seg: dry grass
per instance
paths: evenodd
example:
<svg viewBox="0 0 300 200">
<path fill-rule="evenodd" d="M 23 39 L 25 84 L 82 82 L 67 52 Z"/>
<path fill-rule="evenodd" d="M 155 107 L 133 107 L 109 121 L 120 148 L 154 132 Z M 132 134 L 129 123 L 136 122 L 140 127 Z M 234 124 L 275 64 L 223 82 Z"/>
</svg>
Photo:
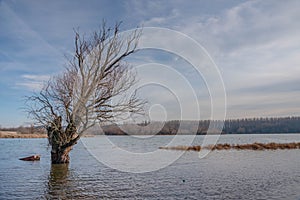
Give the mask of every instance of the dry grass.
<svg viewBox="0 0 300 200">
<path fill-rule="evenodd" d="M 35 134 L 24 134 L 16 132 L 10 131 L 0 131 L 0 138 L 47 138 L 47 135 L 45 134 L 33 133 Z"/>
<path fill-rule="evenodd" d="M 43 133 L 37 133 L 29 134 L 21 133 L 13 131 L 0 131 L 0 138 L 47 138 L 47 134 Z M 81 137 L 94 137 L 94 135 L 90 134 L 85 134 Z"/>
<path fill-rule="evenodd" d="M 296 143 L 297 142 L 289 143 L 260 143 L 254 142 L 256 143 L 248 144 L 230 144 L 224 143 L 226 144 L 220 144 L 205 146 L 204 147 L 198 146 L 185 146 L 165 147 L 159 147 L 159 149 L 174 150 L 194 151 L 200 151 L 201 149 L 220 150 L 228 150 L 232 149 L 237 150 L 268 150 L 287 149 L 300 149 L 300 142 Z"/>
<path fill-rule="evenodd" d="M 179 150 L 192 151 L 199 151 L 201 150 L 201 146 L 176 146 L 174 147 L 159 147 L 159 149 L 175 150 Z"/>
</svg>

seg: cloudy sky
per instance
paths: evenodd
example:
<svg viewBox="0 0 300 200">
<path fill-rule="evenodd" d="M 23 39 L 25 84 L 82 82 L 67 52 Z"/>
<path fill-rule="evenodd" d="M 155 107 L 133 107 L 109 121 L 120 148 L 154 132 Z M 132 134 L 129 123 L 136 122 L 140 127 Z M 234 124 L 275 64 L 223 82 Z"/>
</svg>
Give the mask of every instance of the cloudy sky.
<svg viewBox="0 0 300 200">
<path fill-rule="evenodd" d="M 204 48 L 217 66 L 224 83 L 227 100 L 227 118 L 279 116 L 287 116 L 300 115 L 300 1 L 261 0 L 253 1 L 227 0 L 201 1 L 181 1 L 177 0 L 163 1 L 130 0 L 126 1 L 97 0 L 83 1 L 76 0 L 56 1 L 38 1 L 28 0 L 24 1 L 0 0 L 0 126 L 15 126 L 28 124 L 30 121 L 22 110 L 24 103 L 24 97 L 41 88 L 41 83 L 64 69 L 65 55 L 72 54 L 74 34 L 73 29 L 79 27 L 81 32 L 88 34 L 97 29 L 104 18 L 109 26 L 121 20 L 123 30 L 131 29 L 138 26 L 166 28 L 181 32 L 194 40 Z M 192 66 L 179 56 L 156 50 L 146 50 L 140 52 L 128 61 L 132 61 L 134 66 L 143 65 L 141 77 L 148 75 L 145 79 L 153 77 L 170 80 L 169 84 L 174 84 L 178 90 L 174 92 L 167 88 L 150 85 L 143 88 L 143 92 L 153 105 L 151 115 L 152 119 L 162 119 L 162 109 L 166 111 L 169 119 L 178 118 L 178 107 L 174 100 L 181 102 L 180 97 L 188 99 L 190 94 L 184 88 L 180 88 L 180 80 L 186 81 L 189 88 L 196 94 L 202 118 L 209 117 L 210 100 L 209 91 L 217 88 L 205 88 L 205 77 L 197 74 Z M 182 106 L 191 115 L 184 118 L 190 119 L 194 118 L 195 103 L 183 99 Z M 160 63 L 160 65 L 147 65 L 147 63 Z M 161 37 L 162 42 L 167 38 Z"/>
</svg>

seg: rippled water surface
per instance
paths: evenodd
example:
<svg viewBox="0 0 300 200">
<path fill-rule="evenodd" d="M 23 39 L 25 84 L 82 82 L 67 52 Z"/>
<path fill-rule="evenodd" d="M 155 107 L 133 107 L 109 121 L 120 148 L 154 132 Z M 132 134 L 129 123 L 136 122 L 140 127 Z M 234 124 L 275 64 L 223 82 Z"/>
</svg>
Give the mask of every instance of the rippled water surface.
<svg viewBox="0 0 300 200">
<path fill-rule="evenodd" d="M 0 139 L 0 199 L 124 199 L 248 199 L 300 199 L 300 150 L 250 151 L 239 151 L 233 150 L 212 152 L 203 159 L 199 159 L 197 152 L 187 152 L 172 164 L 159 170 L 145 173 L 129 173 L 110 168 L 97 160 L 87 151 L 85 145 L 97 141 L 101 142 L 105 136 L 90 138 L 84 138 L 76 145 L 71 153 L 71 162 L 68 166 L 64 165 L 50 165 L 50 150 L 47 146 L 47 139 Z M 116 146 L 134 152 L 150 152 L 155 150 L 160 146 L 166 145 L 172 140 L 172 136 L 156 136 L 152 138 L 136 138 L 125 136 L 111 136 L 110 141 Z M 233 143 L 237 144 L 257 142 L 300 142 L 300 134 L 292 134 L 290 135 L 228 135 L 220 137 L 219 143 Z M 21 157 L 36 154 L 41 154 L 41 160 L 34 162 L 25 162 L 17 159 Z M 103 145 L 94 146 L 98 151 L 105 152 L 104 156 L 110 156 L 110 147 Z M 204 136 L 197 136 L 193 144 L 200 144 Z M 123 162 L 119 165 L 128 165 L 139 161 L 128 160 L 128 162 Z M 180 136 L 183 143 L 191 136 Z M 174 150 L 169 152 L 174 155 Z"/>
</svg>

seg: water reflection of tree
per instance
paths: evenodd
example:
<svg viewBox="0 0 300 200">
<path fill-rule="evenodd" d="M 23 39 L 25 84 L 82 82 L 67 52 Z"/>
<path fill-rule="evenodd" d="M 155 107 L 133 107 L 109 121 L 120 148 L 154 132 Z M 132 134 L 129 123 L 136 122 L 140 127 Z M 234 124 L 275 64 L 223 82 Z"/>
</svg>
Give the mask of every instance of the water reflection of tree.
<svg viewBox="0 0 300 200">
<path fill-rule="evenodd" d="M 49 174 L 48 183 L 48 190 L 47 199 L 67 199 L 73 195 L 69 193 L 73 191 L 68 190 L 70 189 L 71 182 L 69 178 L 70 175 L 69 168 L 68 164 L 53 164 L 55 165 L 51 165 L 50 176 Z"/>
</svg>

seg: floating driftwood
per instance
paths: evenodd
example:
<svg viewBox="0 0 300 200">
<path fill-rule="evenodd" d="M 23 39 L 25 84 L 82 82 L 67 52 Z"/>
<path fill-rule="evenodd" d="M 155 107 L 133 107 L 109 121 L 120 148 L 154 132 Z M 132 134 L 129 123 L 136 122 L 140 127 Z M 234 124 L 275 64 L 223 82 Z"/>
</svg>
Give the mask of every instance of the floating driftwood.
<svg viewBox="0 0 300 200">
<path fill-rule="evenodd" d="M 260 143 L 254 142 L 256 143 L 248 144 L 227 144 L 229 143 L 212 145 L 202 147 L 198 145 L 199 146 L 184 146 L 164 147 L 159 147 L 159 149 L 174 150 L 194 151 L 200 151 L 201 149 L 218 150 L 228 150 L 232 149 L 237 150 L 268 150 L 287 149 L 300 149 L 300 142 L 296 143 L 297 142 L 289 143 Z"/>
<path fill-rule="evenodd" d="M 18 160 L 29 161 L 36 161 L 40 160 L 40 155 L 32 155 L 32 156 L 21 158 Z"/>
</svg>

